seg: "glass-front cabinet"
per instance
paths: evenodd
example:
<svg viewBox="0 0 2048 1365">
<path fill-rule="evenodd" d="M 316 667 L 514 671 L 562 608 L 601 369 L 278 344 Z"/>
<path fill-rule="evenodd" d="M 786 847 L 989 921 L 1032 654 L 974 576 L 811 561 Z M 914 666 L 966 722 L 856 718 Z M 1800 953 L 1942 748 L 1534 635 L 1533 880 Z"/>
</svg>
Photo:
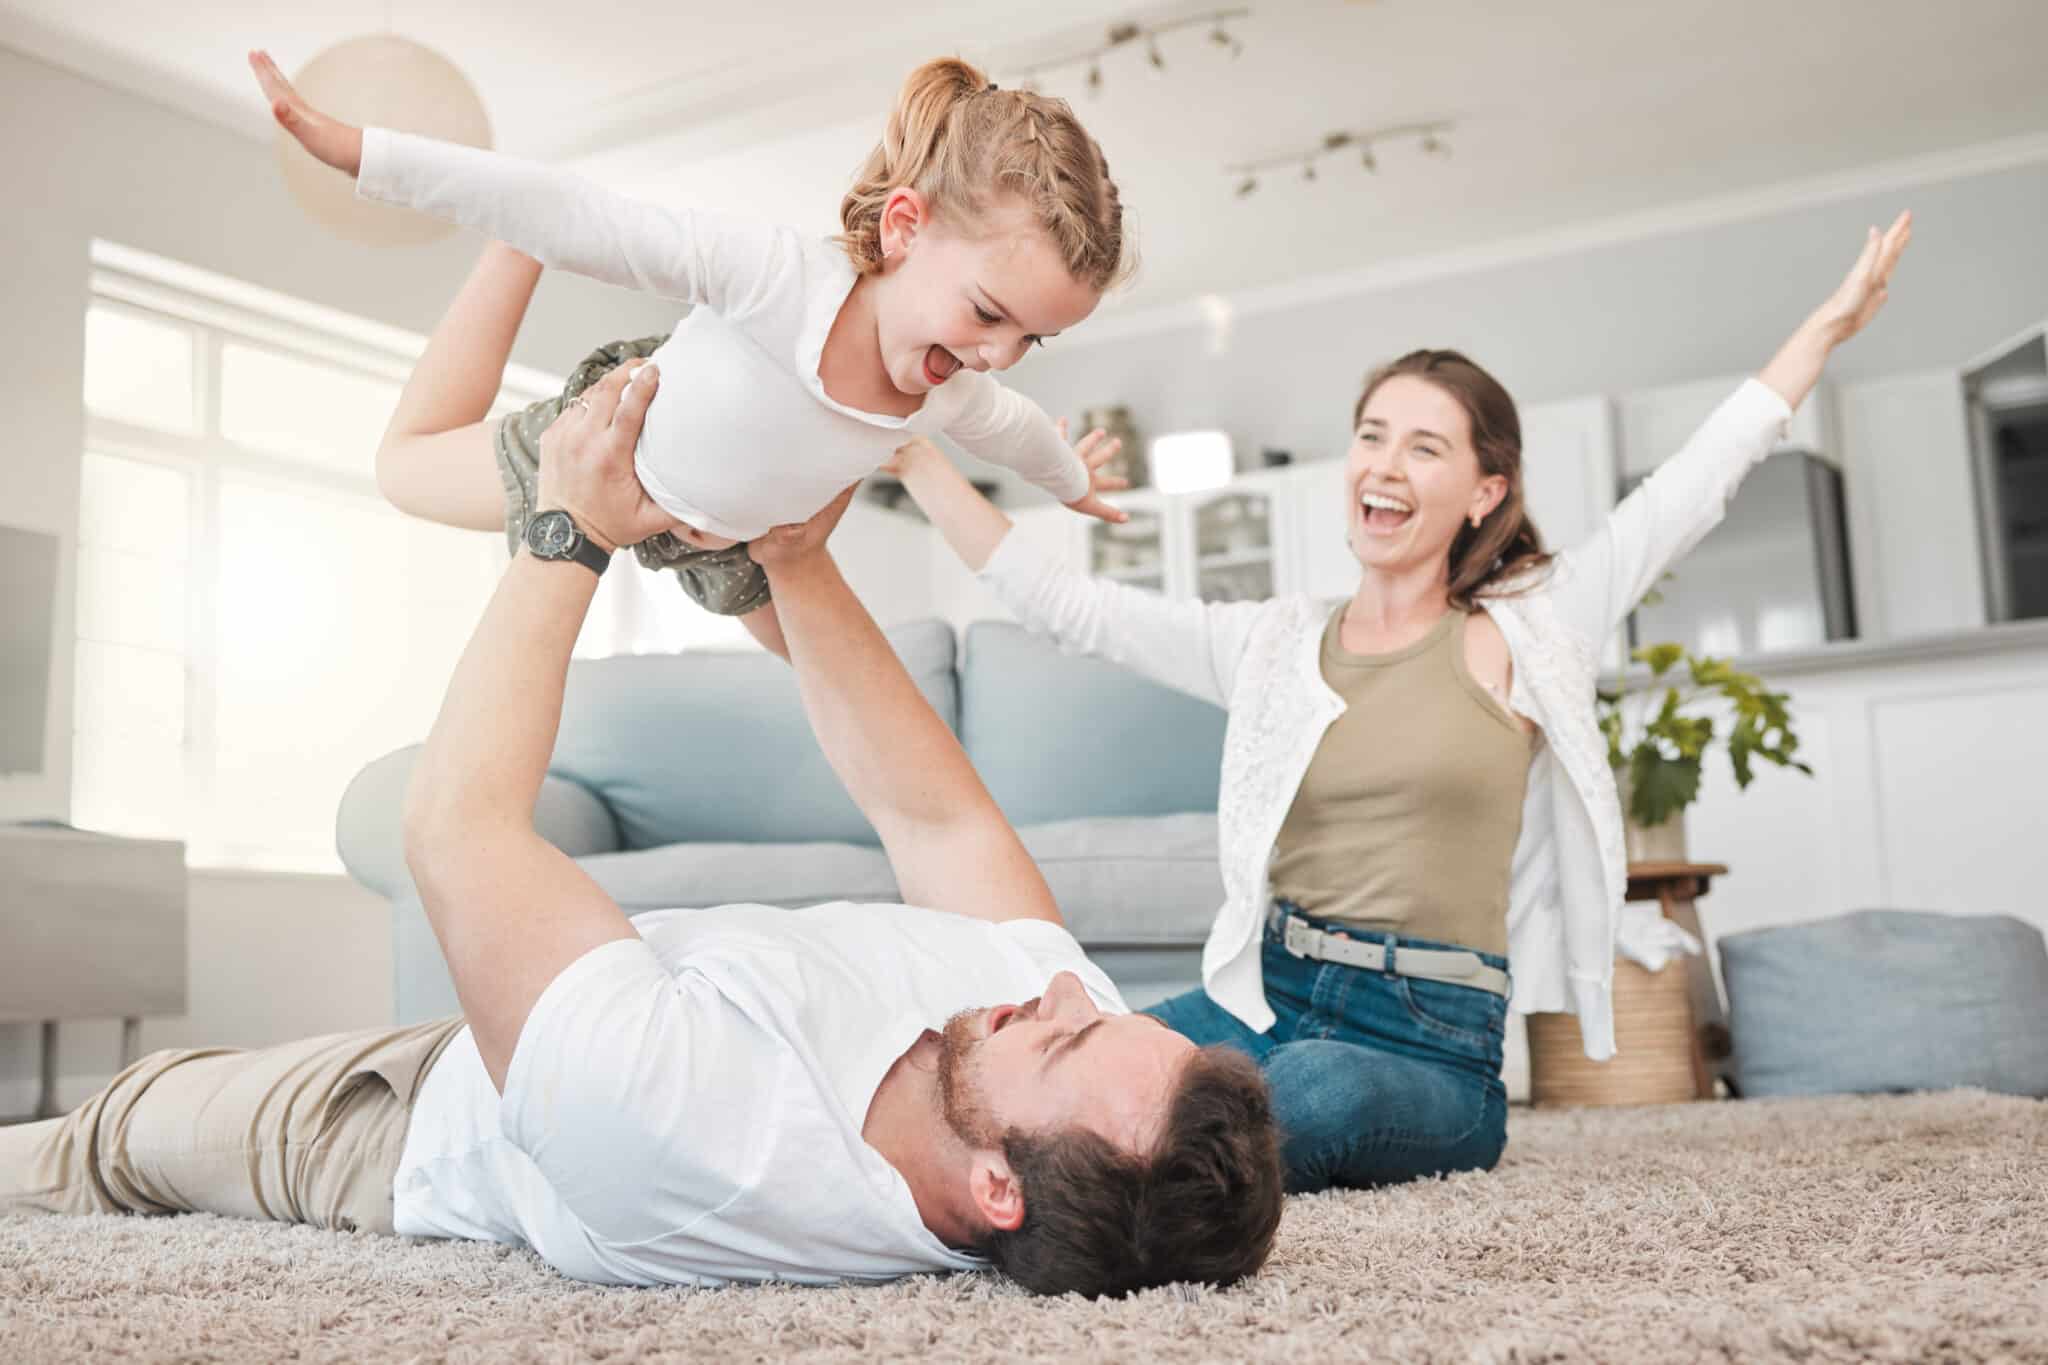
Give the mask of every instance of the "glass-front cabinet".
<svg viewBox="0 0 2048 1365">
<path fill-rule="evenodd" d="M 1189 495 L 1180 501 L 1189 533 L 1192 594 L 1206 601 L 1259 600 L 1273 596 L 1278 589 L 1277 549 L 1281 536 L 1276 523 L 1281 502 L 1276 489 L 1266 485 L 1234 486 L 1208 493 Z"/>
<path fill-rule="evenodd" d="M 1085 522 L 1086 570 L 1096 576 L 1181 598 L 1196 597 L 1209 601 L 1258 600 L 1293 587 L 1288 529 L 1294 522 L 1292 489 L 1297 471 L 1277 470 L 1241 475 L 1223 488 L 1175 496 L 1140 490 L 1113 498 L 1131 517 L 1122 525 Z"/>
<path fill-rule="evenodd" d="M 1087 523 L 1087 569 L 1093 575 L 1133 586 L 1171 594 L 1177 592 L 1179 576 L 1173 572 L 1173 552 L 1170 542 L 1170 502 L 1160 494 L 1134 492 L 1121 495 L 1113 500 L 1129 514 L 1129 520 L 1119 525 L 1090 519 Z M 1057 514 L 1074 516 L 1062 507 Z"/>
</svg>

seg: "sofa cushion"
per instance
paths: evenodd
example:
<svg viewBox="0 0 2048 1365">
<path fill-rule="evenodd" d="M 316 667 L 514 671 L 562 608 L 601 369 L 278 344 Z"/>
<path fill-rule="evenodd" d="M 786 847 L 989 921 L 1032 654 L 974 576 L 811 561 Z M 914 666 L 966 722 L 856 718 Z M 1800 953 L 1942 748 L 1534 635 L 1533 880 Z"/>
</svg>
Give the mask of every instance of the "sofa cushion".
<svg viewBox="0 0 2048 1365">
<path fill-rule="evenodd" d="M 689 843 L 585 858 L 581 865 L 629 914 L 654 909 L 750 903 L 794 908 L 828 901 L 893 902 L 899 894 L 887 856 L 877 847 L 845 842 L 781 843 Z"/>
<path fill-rule="evenodd" d="M 610 806 L 626 849 L 642 849 L 683 842 L 877 842 L 871 829 L 828 766 L 807 722 L 790 666 L 766 653 L 704 652 L 578 660 L 569 670 L 563 717 L 550 770 L 590 787 Z M 944 622 L 924 621 L 897 627 L 887 635 L 921 691 L 949 727 L 958 727 L 953 634 Z"/>
<path fill-rule="evenodd" d="M 960 667 L 960 732 L 963 746 L 991 792 L 1013 823 L 1020 826 L 1092 816 L 1149 816 L 1216 810 L 1225 715 L 1222 709 L 1151 682 L 1116 664 L 1061 652 L 1052 642 L 1011 623 L 979 622 L 967 629 Z"/>
<path fill-rule="evenodd" d="M 1044 823 L 1019 830 L 1020 837 L 1044 874 L 1069 929 L 1083 945 L 1200 946 L 1224 897 L 1218 859 L 1216 816 L 1211 812 L 1145 817 L 1105 817 Z"/>
<path fill-rule="evenodd" d="M 421 746 L 415 744 L 378 758 L 355 776 L 344 793 L 337 811 L 336 844 L 343 865 L 357 881 L 388 897 L 397 897 L 412 888 L 403 848 L 402 821 L 404 793 Z M 533 823 L 541 836 L 572 857 L 615 851 L 621 846 L 618 829 L 607 806 L 587 787 L 551 774 L 544 779 L 536 804 Z"/>
<path fill-rule="evenodd" d="M 1745 1096 L 1922 1090 L 1969 1086 L 2022 1095 L 2048 1097 L 2048 947 L 2040 930 L 2013 917 L 1866 911 L 1836 918 L 1727 935 L 1718 945 L 1729 999 L 1736 1085 Z"/>
</svg>

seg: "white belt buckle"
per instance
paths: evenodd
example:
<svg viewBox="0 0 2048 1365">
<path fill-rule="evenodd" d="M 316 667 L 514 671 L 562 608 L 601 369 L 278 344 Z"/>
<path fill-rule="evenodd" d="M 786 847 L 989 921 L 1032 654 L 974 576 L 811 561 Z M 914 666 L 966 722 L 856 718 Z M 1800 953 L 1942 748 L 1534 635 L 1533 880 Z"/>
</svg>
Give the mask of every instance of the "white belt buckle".
<svg viewBox="0 0 2048 1365">
<path fill-rule="evenodd" d="M 1324 935 L 1293 916 L 1288 916 L 1284 932 L 1285 946 L 1296 956 L 1306 960 L 1319 962 L 1325 960 L 1324 945 Z"/>
</svg>

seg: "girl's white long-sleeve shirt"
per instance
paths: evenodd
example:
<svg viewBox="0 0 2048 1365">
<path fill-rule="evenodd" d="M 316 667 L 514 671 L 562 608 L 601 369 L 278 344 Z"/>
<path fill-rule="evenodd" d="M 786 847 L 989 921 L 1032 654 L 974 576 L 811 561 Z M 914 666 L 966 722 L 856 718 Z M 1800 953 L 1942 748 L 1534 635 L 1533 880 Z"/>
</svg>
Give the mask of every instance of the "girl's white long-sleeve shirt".
<svg viewBox="0 0 2048 1365">
<path fill-rule="evenodd" d="M 654 356 L 664 380 L 649 409 L 636 454 L 636 471 L 653 501 L 675 518 L 710 534 L 747 541 L 778 525 L 805 521 L 914 436 L 945 435 L 976 457 L 1010 468 L 1066 503 L 1089 492 L 1089 472 L 1041 408 L 982 373 L 962 368 L 927 395 L 919 411 L 907 417 L 868 413 L 829 397 L 817 372 L 825 341 L 858 276 L 843 250 L 830 241 L 712 211 L 662 208 L 531 162 L 373 127 L 365 130 L 357 194 L 470 226 L 555 268 L 694 305 Z"/>
</svg>

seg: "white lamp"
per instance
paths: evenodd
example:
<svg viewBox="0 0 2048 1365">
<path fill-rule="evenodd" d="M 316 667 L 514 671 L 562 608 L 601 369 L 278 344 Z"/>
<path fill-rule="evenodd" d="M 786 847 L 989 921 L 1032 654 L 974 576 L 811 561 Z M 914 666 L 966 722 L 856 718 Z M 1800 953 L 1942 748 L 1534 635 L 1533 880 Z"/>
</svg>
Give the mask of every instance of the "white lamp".
<svg viewBox="0 0 2048 1365">
<path fill-rule="evenodd" d="M 1219 487 L 1229 482 L 1234 470 L 1232 444 L 1228 433 L 1215 430 L 1202 430 L 1164 435 L 1154 439 L 1150 447 L 1150 466 L 1154 486 L 1164 494 L 1189 493 Z"/>
<path fill-rule="evenodd" d="M 419 44 L 388 33 L 349 39 L 318 54 L 291 79 L 312 107 L 356 126 L 380 126 L 482 148 L 491 147 L 491 128 L 484 106 L 471 82 L 443 56 Z M 357 199 L 349 176 L 316 161 L 281 127 L 276 137 L 287 187 L 310 216 L 345 239 L 371 245 L 409 245 L 435 241 L 454 231 L 453 225 L 411 211 Z"/>
</svg>

